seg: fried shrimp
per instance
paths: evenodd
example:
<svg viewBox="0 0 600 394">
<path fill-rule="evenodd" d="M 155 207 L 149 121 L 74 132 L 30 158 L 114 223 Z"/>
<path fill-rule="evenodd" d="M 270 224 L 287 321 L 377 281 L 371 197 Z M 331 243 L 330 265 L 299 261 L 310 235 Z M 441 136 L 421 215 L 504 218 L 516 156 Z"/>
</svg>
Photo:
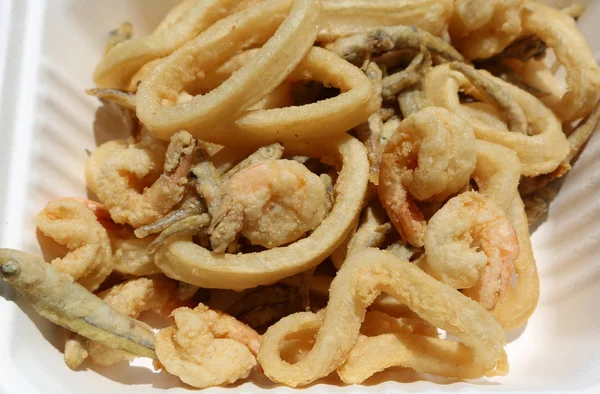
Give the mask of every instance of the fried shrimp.
<svg viewBox="0 0 600 394">
<path fill-rule="evenodd" d="M 95 290 L 113 270 L 112 251 L 107 231 L 98 221 L 95 214 L 83 204 L 71 199 L 59 199 L 49 203 L 36 217 L 36 226 L 43 233 L 65 247 L 70 251 L 64 257 L 55 259 L 50 263 L 64 273 L 69 275 L 87 289 L 91 291 Z"/>
<path fill-rule="evenodd" d="M 154 310 L 167 319 L 173 309 L 190 304 L 177 298 L 177 283 L 160 275 L 149 278 L 137 278 L 115 286 L 99 293 L 98 297 L 119 312 L 136 320 L 143 311 Z M 87 341 L 83 338 L 68 340 L 65 349 L 65 360 L 72 360 L 80 357 L 80 364 L 85 358 L 81 359 L 82 349 L 74 344 L 78 339 L 93 364 L 104 366 L 109 366 L 119 362 L 132 359 L 137 355 L 111 348 L 101 343 L 93 341 Z"/>
<path fill-rule="evenodd" d="M 523 326 L 535 310 L 541 291 L 528 225 L 545 212 L 600 121 L 600 69 L 582 33 L 589 33 L 587 13 L 581 20 L 581 33 L 574 23 L 585 7 L 549 8 L 547 0 L 169 0 L 178 2 L 150 34 L 138 39 L 128 21 L 112 31 L 86 93 L 101 103 L 94 126 L 98 148 L 88 154 L 85 170 L 88 198 L 68 197 L 52 202 L 36 217 L 40 246 L 56 241 L 53 262 L 15 250 L 0 249 L 0 278 L 47 320 L 68 330 L 63 359 L 69 368 L 120 365 L 120 374 L 134 374 L 134 380 L 151 378 L 130 368 L 153 359 L 155 368 L 173 382 L 202 389 L 220 385 L 264 386 L 266 378 L 274 385 L 306 386 L 326 377 L 333 384 L 373 384 L 372 375 L 389 368 L 402 368 L 410 377 L 433 383 L 477 379 L 508 374 L 505 331 Z M 590 193 L 597 179 L 593 177 L 580 186 Z M 585 223 L 576 233 L 586 235 L 590 227 Z M 116 122 L 115 134 L 102 125 Z M 575 259 L 585 250 L 575 245 Z"/>
<path fill-rule="evenodd" d="M 430 219 L 424 240 L 427 259 L 425 269 L 429 273 L 442 282 L 458 289 L 463 289 L 466 294 L 477 301 L 486 309 L 493 309 L 497 302 L 505 297 L 514 268 L 514 263 L 519 254 L 519 243 L 514 230 L 504 211 L 494 203 L 475 192 L 465 192 L 451 199 Z"/>
<path fill-rule="evenodd" d="M 128 147 L 130 140 L 112 140 L 101 145 L 91 153 L 86 162 L 85 167 L 85 179 L 87 188 L 96 195 L 98 194 L 98 182 L 97 178 L 100 170 L 108 158 Z"/>
<path fill-rule="evenodd" d="M 405 119 L 399 126 L 397 131 L 388 142 L 384 151 L 380 171 L 379 198 L 395 227 L 405 240 L 415 246 L 422 246 L 426 227 L 425 219 L 413 199 L 421 200 L 432 199 L 443 199 L 456 192 L 467 182 L 475 166 L 475 139 L 472 129 L 466 121 L 442 108 L 428 107 Z"/>
<path fill-rule="evenodd" d="M 211 224 L 212 231 L 211 242 L 214 251 L 223 252 L 239 233 L 243 234 L 252 244 L 273 248 L 294 241 L 317 226 L 324 219 L 326 194 L 325 186 L 318 176 L 310 172 L 304 165 L 292 160 L 271 160 L 258 163 L 234 175 L 223 187 L 223 200 L 215 215 Z"/>
<path fill-rule="evenodd" d="M 522 30 L 521 12 L 526 0 L 455 0 L 454 5 L 454 12 L 450 20 L 449 31 L 454 46 L 469 60 L 480 58 L 488 58 L 500 52 L 513 41 L 518 38 Z"/>
<path fill-rule="evenodd" d="M 259 162 L 267 160 L 277 160 L 283 158 L 284 146 L 278 143 L 274 143 L 260 148 L 238 163 L 222 175 L 222 180 L 226 181 L 239 172 L 254 165 Z"/>
<path fill-rule="evenodd" d="M 211 310 L 201 304 L 194 309 L 180 308 L 173 311 L 175 325 L 161 330 L 156 334 L 155 341 L 157 355 L 160 362 L 168 372 L 178 377 L 185 383 L 197 388 L 204 388 L 233 382 L 247 377 L 256 363 L 256 358 L 260 345 L 260 337 L 254 330 L 232 317 L 221 312 Z"/>
<path fill-rule="evenodd" d="M 98 197 L 109 209 L 113 220 L 117 223 L 127 223 L 135 227 L 151 223 L 171 210 L 183 197 L 190 167 L 192 154 L 196 144 L 195 140 L 188 132 L 182 131 L 174 135 L 167 149 L 163 167 L 164 171 L 151 186 L 145 187 L 147 177 L 157 170 L 158 165 L 163 159 L 150 149 L 144 149 L 137 145 L 131 146 L 117 151 L 108 157 L 97 175 Z"/>
<path fill-rule="evenodd" d="M 366 309 L 383 291 L 405 304 L 420 317 L 435 326 L 457 335 L 463 342 L 448 341 L 436 339 L 432 344 L 433 353 L 421 347 L 413 347 L 411 343 L 396 342 L 401 349 L 396 355 L 401 359 L 397 365 L 403 365 L 403 360 L 419 360 L 425 356 L 427 362 L 414 362 L 412 366 L 416 371 L 465 379 L 506 373 L 506 355 L 503 349 L 505 338 L 502 328 L 485 309 L 472 300 L 426 274 L 413 264 L 397 258 L 386 252 L 373 249 L 365 249 L 349 256 L 331 284 L 329 302 L 324 313 L 301 312 L 285 317 L 268 329 L 261 339 L 261 346 L 258 359 L 265 373 L 271 380 L 295 387 L 305 385 L 334 371 L 344 363 L 359 337 L 361 325 L 365 317 Z M 280 351 L 283 342 L 294 335 L 309 330 L 317 331 L 312 349 L 293 365 L 282 359 Z"/>
<path fill-rule="evenodd" d="M 522 175 L 533 176 L 549 172 L 555 169 L 564 159 L 568 153 L 568 144 L 560 123 L 552 111 L 545 106 L 535 97 L 511 84 L 501 80 L 482 70 L 479 71 L 496 84 L 506 89 L 523 111 L 528 123 L 529 135 L 518 133 L 510 133 L 496 128 L 475 118 L 461 105 L 458 93 L 461 88 L 475 94 L 476 90 L 462 73 L 452 70 L 449 65 L 444 64 L 435 67 L 425 76 L 423 85 L 426 97 L 431 104 L 445 108 L 467 119 L 473 128 L 476 138 L 499 144 L 514 150 L 517 154 L 522 164 Z"/>
</svg>

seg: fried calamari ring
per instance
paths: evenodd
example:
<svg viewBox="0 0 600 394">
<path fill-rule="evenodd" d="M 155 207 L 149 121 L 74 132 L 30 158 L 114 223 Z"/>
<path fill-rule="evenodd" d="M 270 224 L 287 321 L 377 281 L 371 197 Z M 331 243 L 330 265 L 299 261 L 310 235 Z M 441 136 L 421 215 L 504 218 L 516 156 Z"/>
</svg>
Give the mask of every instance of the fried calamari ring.
<svg viewBox="0 0 600 394">
<path fill-rule="evenodd" d="M 240 254 L 231 254 L 213 253 L 191 242 L 189 236 L 173 236 L 158 252 L 156 260 L 159 267 L 167 276 L 202 287 L 240 290 L 274 282 L 294 274 L 308 270 L 324 260 L 343 240 L 360 211 L 368 180 L 369 165 L 365 148 L 358 140 L 348 136 L 339 141 L 334 151 L 330 150 L 325 155 L 337 154 L 336 160 L 341 161 L 341 169 L 335 187 L 336 200 L 330 213 L 316 229 L 307 237 L 288 246 L 276 248 L 256 253 Z M 323 154 L 314 150 L 310 152 L 315 156 Z"/>
<path fill-rule="evenodd" d="M 112 47 L 101 60 L 94 71 L 93 79 L 98 87 L 105 88 L 126 89 L 133 75 L 146 64 L 154 60 L 168 55 L 232 11 L 239 2 L 235 0 L 187 0 L 171 10 L 152 34 L 143 38 L 126 40 Z"/>
<path fill-rule="evenodd" d="M 525 324 L 534 311 L 537 305 L 539 297 L 539 279 L 535 260 L 532 249 L 527 217 L 524 210 L 524 206 L 520 196 L 517 194 L 510 207 L 507 213 L 517 236 L 519 243 L 519 255 L 514 264 L 516 273 L 518 277 L 515 287 L 509 287 L 506 297 L 498 302 L 495 308 L 491 313 L 502 326 L 506 330 L 517 328 Z"/>
<path fill-rule="evenodd" d="M 400 356 L 415 360 L 414 369 L 462 378 L 473 378 L 505 373 L 506 355 L 503 349 L 505 342 L 504 333 L 501 326 L 478 304 L 426 274 L 413 264 L 399 259 L 389 253 L 373 249 L 366 249 L 350 255 L 331 284 L 329 302 L 324 314 L 317 315 L 309 312 L 302 312 L 284 318 L 268 329 L 261 339 L 261 347 L 258 359 L 265 373 L 271 380 L 294 387 L 304 385 L 327 375 L 343 364 L 358 339 L 367 308 L 382 291 L 389 294 L 428 322 L 458 336 L 463 343 L 440 341 L 434 344 L 438 351 L 431 353 L 398 341 L 397 347 L 403 346 Z M 294 365 L 281 359 L 280 346 L 289 335 L 311 329 L 318 329 L 313 348 Z M 447 350 L 453 352 L 450 360 Z"/>
<path fill-rule="evenodd" d="M 269 0 L 257 4 L 219 21 L 207 30 L 172 54 L 158 65 L 148 79 L 141 84 L 138 90 L 138 116 L 157 138 L 166 139 L 178 130 L 185 129 L 203 141 L 214 127 L 233 118 L 259 101 L 281 83 L 291 73 L 313 44 L 318 31 L 318 18 L 321 7 L 320 0 Z M 180 92 L 200 75 L 221 65 L 237 51 L 251 44 L 265 43 L 259 53 L 221 85 L 207 94 L 194 97 L 188 101 L 165 107 L 165 100 L 172 102 Z"/>
<path fill-rule="evenodd" d="M 338 96 L 317 102 L 300 106 L 246 111 L 238 119 L 231 123 L 200 137 L 211 142 L 230 145 L 259 146 L 277 142 L 285 143 L 310 140 L 319 140 L 329 137 L 336 137 L 348 130 L 366 121 L 377 108 L 370 81 L 360 70 L 333 53 L 321 48 L 313 47 L 286 80 L 288 82 L 315 80 L 325 85 L 339 88 L 341 92 Z"/>
<path fill-rule="evenodd" d="M 236 120 L 231 123 L 219 126 L 202 135 L 203 140 L 234 147 L 262 146 L 276 142 L 292 142 L 309 139 L 321 139 L 328 136 L 337 136 L 367 120 L 377 108 L 377 103 L 368 78 L 358 69 L 329 51 L 314 46 L 283 83 L 265 98 L 268 102 L 265 108 L 250 107 Z M 292 82 L 315 80 L 325 85 L 339 88 L 341 92 L 338 96 L 310 104 L 280 108 L 275 104 L 285 102 L 287 98 L 275 93 L 285 93 Z M 258 49 L 251 49 L 237 55 L 194 85 L 194 90 L 209 91 L 218 86 L 260 53 Z"/>
<path fill-rule="evenodd" d="M 526 135 L 499 130 L 472 117 L 461 105 L 458 93 L 461 88 L 468 90 L 470 94 L 477 94 L 476 90 L 462 74 L 451 69 L 449 65 L 445 64 L 434 67 L 424 78 L 424 85 L 425 95 L 432 105 L 440 106 L 468 119 L 474 130 L 476 138 L 499 144 L 514 150 L 517 154 L 522 164 L 522 175 L 533 176 L 549 172 L 555 169 L 564 159 L 568 153 L 569 145 L 564 134 L 560 123 L 552 111 L 543 105 L 537 98 L 513 85 L 503 81 L 480 69 L 485 76 L 508 91 L 523 110 L 529 124 L 530 135 Z"/>
<path fill-rule="evenodd" d="M 481 194 L 491 199 L 507 213 L 513 201 L 517 194 L 521 171 L 521 164 L 516 154 L 513 150 L 497 144 L 491 143 L 486 141 L 478 140 L 476 144 L 477 159 L 475 169 L 471 175 L 477 184 Z"/>
<path fill-rule="evenodd" d="M 455 0 L 454 5 L 454 11 L 450 20 L 449 31 L 453 44 L 467 59 L 488 58 L 498 53 L 518 37 L 522 30 L 521 12 L 526 0 Z"/>
<path fill-rule="evenodd" d="M 574 20 L 568 15 L 560 11 L 538 2 L 527 1 L 523 18 L 523 27 L 527 32 L 537 34 L 545 43 L 549 47 L 553 49 L 558 60 L 566 69 L 566 81 L 568 88 L 566 92 L 556 104 L 551 107 L 562 121 L 571 121 L 585 116 L 591 112 L 600 92 L 600 71 L 593 54 L 582 34 L 578 29 Z"/>
<path fill-rule="evenodd" d="M 317 40 L 323 42 L 331 42 L 341 37 L 364 32 L 373 28 L 384 26 L 413 25 L 439 37 L 447 27 L 452 11 L 452 0 L 324 0 L 321 21 L 321 28 Z"/>
</svg>

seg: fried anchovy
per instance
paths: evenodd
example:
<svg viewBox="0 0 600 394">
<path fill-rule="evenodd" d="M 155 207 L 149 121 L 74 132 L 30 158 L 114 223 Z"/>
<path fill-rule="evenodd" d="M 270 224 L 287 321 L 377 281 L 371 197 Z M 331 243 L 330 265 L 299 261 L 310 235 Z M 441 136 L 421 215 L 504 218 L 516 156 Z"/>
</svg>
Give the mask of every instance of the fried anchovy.
<svg viewBox="0 0 600 394">
<path fill-rule="evenodd" d="M 460 72 L 468 79 L 487 100 L 495 104 L 500 110 L 507 123 L 510 131 L 528 135 L 528 122 L 523 110 L 516 102 L 507 90 L 487 77 L 481 72 L 470 66 L 463 63 L 453 62 L 449 67 Z"/>
<path fill-rule="evenodd" d="M 123 315 L 77 283 L 69 276 L 60 272 L 54 267 L 44 261 L 41 257 L 10 249 L 0 249 L 0 275 L 4 281 L 12 286 L 20 296 L 27 300 L 40 315 L 55 323 L 87 338 L 116 349 L 120 349 L 136 355 L 156 359 L 154 348 L 154 335 L 138 321 Z"/>
<path fill-rule="evenodd" d="M 364 67 L 364 71 L 372 84 L 376 99 L 378 100 L 377 104 L 379 108 L 369 117 L 367 121 L 359 125 L 355 128 L 356 134 L 359 140 L 365 144 L 368 153 L 368 157 L 370 164 L 370 181 L 376 185 L 379 183 L 379 165 L 381 158 L 380 140 L 383 123 L 380 116 L 382 84 L 382 72 L 375 62 L 368 61 Z"/>
<path fill-rule="evenodd" d="M 356 65 L 361 65 L 370 58 L 389 51 L 403 49 L 411 49 L 419 52 L 423 46 L 432 54 L 436 55 L 444 61 L 465 61 L 460 53 L 444 40 L 414 26 L 395 26 L 390 27 L 378 28 L 366 33 L 354 35 L 342 38 L 327 46 L 327 48 L 338 54 L 346 60 Z"/>
<path fill-rule="evenodd" d="M 109 32 L 108 42 L 107 43 L 104 50 L 104 56 L 113 48 L 120 43 L 125 41 L 131 39 L 133 35 L 133 27 L 131 23 L 127 22 L 123 22 L 115 29 Z"/>
<path fill-rule="evenodd" d="M 493 75 L 526 91 L 537 98 L 549 97 L 550 93 L 541 90 L 527 83 L 520 74 L 505 64 L 502 60 L 498 61 L 491 61 L 488 60 L 480 62 L 476 62 L 477 68 L 484 69 L 491 73 Z"/>
<path fill-rule="evenodd" d="M 517 59 L 523 62 L 525 62 L 533 58 L 538 59 L 542 58 L 545 54 L 547 49 L 546 43 L 536 35 L 532 34 L 516 40 L 508 46 L 501 52 L 493 57 L 493 59 L 504 59 L 508 58 Z"/>
<path fill-rule="evenodd" d="M 116 103 L 122 107 L 132 110 L 136 111 L 136 94 L 117 89 L 106 89 L 94 88 L 92 89 L 85 89 L 86 94 L 93 96 Z"/>
<path fill-rule="evenodd" d="M 185 218 L 172 224 L 160 233 L 160 235 L 155 239 L 152 242 L 148 247 L 148 251 L 151 253 L 155 253 L 158 248 L 165 242 L 167 238 L 174 234 L 186 232 L 191 233 L 196 233 L 208 227 L 211 221 L 210 215 L 206 214 L 202 214 L 200 215 L 194 215 Z"/>
<path fill-rule="evenodd" d="M 170 226 L 179 221 L 194 215 L 199 215 L 206 212 L 206 206 L 200 197 L 194 192 L 190 192 L 186 196 L 178 209 L 172 211 L 152 223 L 138 228 L 134 231 L 134 235 L 138 238 L 144 238 L 149 235 L 158 233 L 163 231 Z"/>
<path fill-rule="evenodd" d="M 220 206 L 222 198 L 222 190 L 221 192 L 222 182 L 221 177 L 213 163 L 210 160 L 206 152 L 199 151 L 200 162 L 195 165 L 191 172 L 194 179 L 192 183 L 195 187 L 196 191 L 205 201 L 208 211 L 211 216 L 214 216 L 217 209 Z"/>
<path fill-rule="evenodd" d="M 424 73 L 431 67 L 432 63 L 431 54 L 424 47 L 422 52 L 416 55 L 406 69 L 387 76 L 382 81 L 382 93 L 383 99 L 394 97 L 401 91 L 415 84 L 420 81 Z"/>
</svg>

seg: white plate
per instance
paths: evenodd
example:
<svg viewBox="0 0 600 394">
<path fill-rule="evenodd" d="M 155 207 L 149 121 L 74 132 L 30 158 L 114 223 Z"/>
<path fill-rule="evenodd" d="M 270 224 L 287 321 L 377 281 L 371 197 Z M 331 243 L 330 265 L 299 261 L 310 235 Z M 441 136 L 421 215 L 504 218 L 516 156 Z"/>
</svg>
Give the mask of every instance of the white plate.
<svg viewBox="0 0 600 394">
<path fill-rule="evenodd" d="M 1 0 L 0 5 L 0 189 L 0 246 L 39 252 L 33 217 L 49 200 L 68 195 L 84 196 L 83 164 L 87 149 L 94 149 L 94 119 L 98 101 L 85 95 L 83 89 L 92 86 L 91 73 L 102 51 L 107 31 L 124 20 L 130 20 L 140 34 L 148 32 L 175 1 L 150 0 L 104 1 L 65 0 L 42 1 L 26 0 Z M 538 308 L 525 329 L 510 333 L 507 349 L 512 370 L 507 377 L 466 383 L 441 384 L 433 382 L 411 382 L 412 374 L 404 372 L 390 373 L 379 378 L 392 377 L 405 383 L 389 381 L 370 386 L 339 387 L 317 384 L 307 388 L 306 392 L 452 392 L 466 390 L 473 392 L 600 392 L 600 261 L 600 137 L 597 133 L 568 178 L 558 198 L 551 208 L 548 221 L 538 229 L 533 238 L 541 280 L 541 298 Z M 28 306 L 16 299 L 6 285 L 0 284 L 0 393 L 107 393 L 155 392 L 173 387 L 172 391 L 182 391 L 177 379 L 154 373 L 142 367 L 102 369 L 73 372 L 66 367 L 62 359 L 63 338 L 60 330 L 35 314 Z M 600 1 L 593 1 L 580 22 L 582 30 L 600 58 Z M 258 392 L 274 386 L 266 383 L 264 387 L 246 383 L 236 387 L 212 389 L 211 392 Z M 97 130 L 96 137 L 102 139 L 102 130 Z M 286 388 L 278 388 L 275 392 L 292 391 Z"/>
</svg>

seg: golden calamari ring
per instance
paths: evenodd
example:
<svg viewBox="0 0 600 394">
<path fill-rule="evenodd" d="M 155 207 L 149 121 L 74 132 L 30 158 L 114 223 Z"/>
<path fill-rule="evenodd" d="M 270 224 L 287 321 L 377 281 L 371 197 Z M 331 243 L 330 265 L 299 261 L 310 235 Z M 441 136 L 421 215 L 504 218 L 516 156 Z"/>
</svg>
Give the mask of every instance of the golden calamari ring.
<svg viewBox="0 0 600 394">
<path fill-rule="evenodd" d="M 505 338 L 502 328 L 487 311 L 474 301 L 428 275 L 415 265 L 384 251 L 368 248 L 349 256 L 331 284 L 329 302 L 324 314 L 301 312 L 285 317 L 268 329 L 261 339 L 261 347 L 258 359 L 267 377 L 274 381 L 294 387 L 304 385 L 327 375 L 342 365 L 347 359 L 358 339 L 367 308 L 383 291 L 405 304 L 420 317 L 434 325 L 458 336 L 462 343 L 439 340 L 431 342 L 433 352 L 396 340 L 394 350 L 398 350 L 396 362 L 413 360 L 412 366 L 418 370 L 463 378 L 474 378 L 505 373 L 507 364 L 504 350 Z M 313 348 L 298 362 L 291 364 L 281 359 L 280 346 L 290 336 L 301 331 L 318 329 Z M 387 353 L 386 349 L 377 348 L 376 353 Z"/>
<path fill-rule="evenodd" d="M 192 242 L 190 236 L 174 236 L 157 252 L 156 265 L 169 277 L 202 287 L 241 290 L 272 283 L 284 278 L 310 269 L 324 260 L 344 239 L 360 211 L 368 181 L 369 165 L 364 145 L 354 138 L 346 135 L 336 146 L 337 152 L 329 151 L 324 154 L 341 161 L 341 169 L 335 187 L 336 200 L 330 213 L 309 236 L 284 247 L 278 247 L 257 253 L 237 254 L 214 253 Z M 307 154 L 305 149 L 301 154 Z M 312 155 L 317 156 L 313 150 Z"/>
<path fill-rule="evenodd" d="M 167 57 L 154 69 L 149 78 L 142 82 L 137 93 L 137 115 L 147 128 L 159 139 L 167 139 L 177 130 L 187 130 L 199 139 L 205 140 L 215 127 L 232 119 L 258 102 L 281 83 L 294 70 L 313 44 L 318 31 L 318 19 L 321 7 L 320 0 L 268 0 L 252 6 L 219 21 Z M 218 87 L 204 95 L 199 95 L 186 102 L 176 103 L 177 95 L 195 80 L 224 63 L 240 49 L 245 49 L 248 45 L 265 43 L 259 53 Z"/>
<path fill-rule="evenodd" d="M 586 116 L 592 111 L 600 92 L 600 70 L 592 52 L 572 17 L 558 10 L 538 2 L 528 1 L 525 6 L 525 10 L 523 18 L 523 28 L 529 33 L 537 34 L 547 46 L 553 49 L 557 59 L 566 69 L 566 82 L 569 87 L 560 100 L 551 107 L 563 122 L 570 121 Z"/>
<path fill-rule="evenodd" d="M 165 17 L 152 34 L 141 38 L 127 40 L 113 47 L 101 60 L 94 71 L 93 80 L 99 88 L 127 89 L 133 75 L 146 64 L 158 58 L 165 57 L 183 45 L 223 17 L 234 11 L 238 1 L 234 0 L 187 0 L 172 9 Z"/>
<path fill-rule="evenodd" d="M 373 28 L 385 26 L 412 25 L 440 37 L 447 27 L 453 8 L 453 0 L 324 0 L 321 21 L 321 29 L 318 36 L 318 42 L 331 42 L 341 37 L 365 32 Z"/>
<path fill-rule="evenodd" d="M 518 193 L 518 187 L 521 176 L 521 164 L 516 154 L 513 150 L 500 145 L 481 140 L 476 141 L 476 152 L 477 156 L 475 169 L 471 176 L 476 182 L 481 194 L 491 199 L 506 212 L 508 212 L 514 199 Z"/>
<path fill-rule="evenodd" d="M 518 277 L 515 287 L 509 287 L 506 297 L 499 301 L 495 308 L 491 313 L 502 326 L 506 330 L 517 328 L 525 324 L 534 311 L 537 305 L 539 297 L 539 278 L 536 263 L 532 249 L 528 222 L 521 197 L 517 194 L 510 207 L 507 213 L 510 220 L 513 226 L 518 239 L 520 252 L 518 258 L 514 261 L 515 271 Z"/>
<path fill-rule="evenodd" d="M 371 84 L 363 72 L 334 53 L 314 46 L 285 81 L 288 82 L 314 80 L 340 89 L 341 93 L 335 97 L 300 106 L 246 111 L 235 121 L 203 137 L 210 142 L 232 145 L 239 144 L 257 146 L 261 146 L 275 142 L 292 143 L 310 140 L 320 140 L 324 138 L 337 137 L 354 127 L 366 121 L 376 108 Z"/>
<path fill-rule="evenodd" d="M 266 97 L 268 104 L 267 108 L 261 109 L 254 106 L 243 113 L 237 120 L 207 132 L 202 136 L 203 140 L 229 146 L 242 145 L 262 146 L 275 142 L 286 143 L 337 136 L 367 120 L 376 108 L 371 85 L 368 79 L 362 71 L 330 51 L 314 46 L 283 83 Z M 327 86 L 332 86 L 340 89 L 341 93 L 334 97 L 314 103 L 300 106 L 277 107 L 278 103 L 284 104 L 287 98 L 275 93 L 287 93 L 292 82 L 315 80 Z M 208 91 L 214 89 L 258 54 L 260 49 L 251 49 L 238 54 L 194 85 L 194 91 Z"/>
<path fill-rule="evenodd" d="M 473 127 L 476 138 L 499 144 L 512 149 L 516 152 L 522 164 L 522 175 L 529 176 L 535 176 L 553 171 L 567 156 L 569 149 L 569 144 L 562 130 L 561 124 L 554 113 L 532 95 L 484 71 L 479 69 L 489 79 L 505 88 L 508 92 L 522 108 L 529 124 L 530 135 L 499 130 L 475 118 L 461 105 L 458 93 L 461 88 L 465 89 L 471 94 L 477 95 L 477 91 L 462 73 L 452 70 L 448 64 L 444 64 L 434 67 L 425 77 L 423 83 L 425 94 L 431 105 L 440 106 L 468 119 Z"/>
</svg>

